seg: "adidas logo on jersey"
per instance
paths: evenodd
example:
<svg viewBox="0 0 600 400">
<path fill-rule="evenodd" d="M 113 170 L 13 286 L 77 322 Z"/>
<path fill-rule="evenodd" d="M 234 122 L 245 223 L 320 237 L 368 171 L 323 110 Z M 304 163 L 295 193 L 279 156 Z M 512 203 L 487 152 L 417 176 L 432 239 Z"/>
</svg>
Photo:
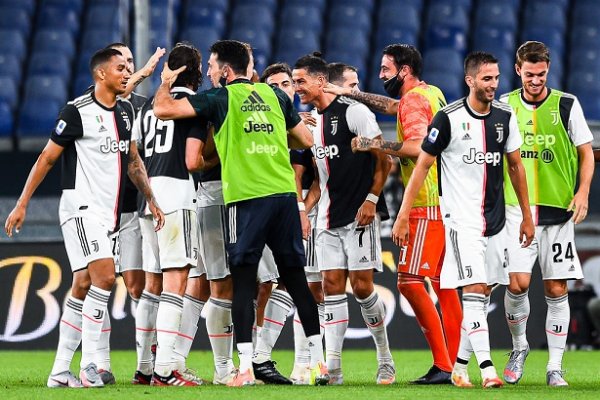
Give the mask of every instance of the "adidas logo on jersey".
<svg viewBox="0 0 600 400">
<path fill-rule="evenodd" d="M 240 109 L 243 112 L 266 111 L 272 111 L 269 105 L 265 104 L 264 100 L 260 97 L 256 91 L 252 91 L 248 97 L 243 103 Z"/>
<path fill-rule="evenodd" d="M 526 125 L 533 125 L 533 121 L 531 120 L 529 120 Z"/>
<path fill-rule="evenodd" d="M 465 133 L 465 134 L 462 138 L 462 140 L 472 140 L 471 135 L 470 137 L 469 133 Z"/>
<path fill-rule="evenodd" d="M 98 132 L 100 133 L 105 132 L 108 130 L 103 126 L 105 125 L 101 125 Z"/>
<path fill-rule="evenodd" d="M 366 256 L 364 256 L 358 261 L 362 263 L 367 262 L 369 261 Z"/>
</svg>

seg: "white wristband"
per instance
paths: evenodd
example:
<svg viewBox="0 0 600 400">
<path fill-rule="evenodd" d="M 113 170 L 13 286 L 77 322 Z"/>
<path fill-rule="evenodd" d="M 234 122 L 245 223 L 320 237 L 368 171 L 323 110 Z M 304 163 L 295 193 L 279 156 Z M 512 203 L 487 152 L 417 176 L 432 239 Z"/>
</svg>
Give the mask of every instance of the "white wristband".
<svg viewBox="0 0 600 400">
<path fill-rule="evenodd" d="M 299 211 L 306 211 L 306 207 L 304 202 L 298 202 L 298 207 Z"/>
<path fill-rule="evenodd" d="M 379 196 L 374 195 L 373 193 L 369 193 L 366 198 L 366 201 L 369 201 L 375 204 L 377 204 L 378 200 L 379 200 Z"/>
</svg>

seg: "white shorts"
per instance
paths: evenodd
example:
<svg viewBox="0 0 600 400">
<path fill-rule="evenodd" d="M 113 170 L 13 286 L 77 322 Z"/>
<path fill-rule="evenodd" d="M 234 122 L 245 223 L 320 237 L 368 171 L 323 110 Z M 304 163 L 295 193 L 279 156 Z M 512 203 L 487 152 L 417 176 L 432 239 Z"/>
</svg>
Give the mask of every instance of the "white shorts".
<svg viewBox="0 0 600 400">
<path fill-rule="evenodd" d="M 121 223 L 119 232 L 115 234 L 116 240 L 116 251 L 115 268 L 117 273 L 122 273 L 131 270 L 142 270 L 142 240 L 138 212 L 131 213 L 121 213 Z"/>
<path fill-rule="evenodd" d="M 140 218 L 140 225 L 142 233 L 143 257 L 143 268 L 145 272 L 161 273 L 165 270 L 173 268 L 181 268 L 189 265 L 196 267 L 199 254 L 198 247 L 197 231 L 196 212 L 191 210 L 179 210 L 165 215 L 165 224 L 158 232 L 154 232 L 154 222 L 151 216 Z"/>
<path fill-rule="evenodd" d="M 199 245 L 200 255 L 198 259 L 198 268 L 206 272 L 208 280 L 222 279 L 230 275 L 230 271 L 227 259 L 225 229 L 227 214 L 223 198 L 221 181 L 209 181 L 201 184 L 197 192 L 198 206 L 198 229 L 200 241 Z M 258 279 L 260 283 L 276 280 L 279 276 L 271 251 L 265 246 L 258 270 Z"/>
<path fill-rule="evenodd" d="M 499 284 L 508 285 L 507 258 L 505 228 L 496 235 L 489 237 L 481 236 L 479 232 L 467 231 L 459 231 L 446 227 L 446 250 L 440 277 L 440 286 L 444 289 L 458 288 L 474 284 L 485 284 L 490 285 Z"/>
<path fill-rule="evenodd" d="M 562 224 L 536 226 L 534 239 L 529 247 L 522 248 L 519 242 L 519 232 L 522 216 L 520 208 L 513 206 L 506 206 L 506 212 L 508 241 L 507 245 L 509 257 L 508 273 L 531 273 L 538 257 L 543 280 L 554 279 L 559 280 L 568 279 L 583 279 L 583 274 L 581 264 L 575 246 L 574 224 L 571 219 Z M 536 207 L 532 207 L 532 212 L 536 212 Z"/>
<path fill-rule="evenodd" d="M 96 220 L 90 218 L 74 217 L 64 222 L 61 227 L 66 250 L 72 272 L 75 272 L 87 268 L 88 264 L 94 261 L 106 258 L 114 259 L 112 248 L 111 233 L 109 229 Z"/>
<path fill-rule="evenodd" d="M 380 229 L 380 217 L 376 216 L 373 222 L 366 226 L 357 227 L 357 222 L 355 221 L 343 227 L 331 229 L 317 229 L 315 241 L 318 267 L 320 271 L 339 269 L 346 269 L 350 271 L 374 269 L 378 272 L 382 272 Z"/>
</svg>

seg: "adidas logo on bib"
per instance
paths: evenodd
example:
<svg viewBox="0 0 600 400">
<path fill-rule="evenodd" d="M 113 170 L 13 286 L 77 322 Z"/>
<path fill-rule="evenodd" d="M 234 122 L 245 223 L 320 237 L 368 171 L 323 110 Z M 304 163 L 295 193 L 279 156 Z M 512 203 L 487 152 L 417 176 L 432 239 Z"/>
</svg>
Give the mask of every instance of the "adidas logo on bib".
<svg viewBox="0 0 600 400">
<path fill-rule="evenodd" d="M 272 111 L 269 105 L 265 104 L 264 100 L 262 99 L 256 91 L 252 91 L 248 97 L 243 103 L 240 109 L 243 112 L 268 111 Z"/>
</svg>

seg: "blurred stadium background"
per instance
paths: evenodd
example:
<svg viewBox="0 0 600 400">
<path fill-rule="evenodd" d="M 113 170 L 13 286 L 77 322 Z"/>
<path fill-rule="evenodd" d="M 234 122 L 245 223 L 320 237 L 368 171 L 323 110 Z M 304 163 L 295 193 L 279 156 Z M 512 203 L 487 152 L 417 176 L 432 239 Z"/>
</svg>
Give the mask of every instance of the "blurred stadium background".
<svg viewBox="0 0 600 400">
<path fill-rule="evenodd" d="M 357 66 L 363 90 L 384 94 L 378 75 L 382 49 L 386 44 L 402 42 L 415 45 L 424 56 L 423 79 L 440 87 L 450 102 L 465 94 L 462 64 L 464 56 L 471 50 L 487 50 L 499 57 L 502 75 L 499 94 L 521 86 L 513 66 L 516 47 L 525 40 L 541 40 L 550 47 L 552 60 L 548 86 L 574 93 L 580 100 L 597 142 L 600 136 L 600 0 L 0 0 L 0 186 L 0 219 L 2 223 L 14 205 L 29 172 L 55 123 L 57 114 L 66 101 L 81 95 L 92 82 L 88 68 L 89 58 L 94 51 L 116 41 L 124 42 L 132 48 L 139 69 L 158 45 L 169 50 L 179 41 L 190 41 L 203 52 L 205 72 L 208 48 L 215 40 L 229 38 L 247 41 L 253 46 L 258 73 L 272 62 L 284 61 L 291 64 L 302 55 L 319 49 L 328 62 L 340 61 Z M 28 211 L 28 219 L 22 233 L 10 241 L 4 234 L 0 235 L 0 260 L 15 252 L 14 241 L 30 243 L 62 241 L 57 213 L 60 190 L 60 168 L 55 168 L 36 192 Z M 577 247 L 591 256 L 600 253 L 600 186 L 596 177 L 590 198 L 590 216 L 578 229 Z M 401 189 L 397 176 L 388 178 L 386 198 L 393 211 L 397 210 Z M 160 65 L 154 75 L 140 86 L 139 91 L 150 96 L 160 81 Z M 386 137 L 395 138 L 395 118 L 378 116 Z M 207 78 L 202 89 L 209 88 Z"/>
</svg>

